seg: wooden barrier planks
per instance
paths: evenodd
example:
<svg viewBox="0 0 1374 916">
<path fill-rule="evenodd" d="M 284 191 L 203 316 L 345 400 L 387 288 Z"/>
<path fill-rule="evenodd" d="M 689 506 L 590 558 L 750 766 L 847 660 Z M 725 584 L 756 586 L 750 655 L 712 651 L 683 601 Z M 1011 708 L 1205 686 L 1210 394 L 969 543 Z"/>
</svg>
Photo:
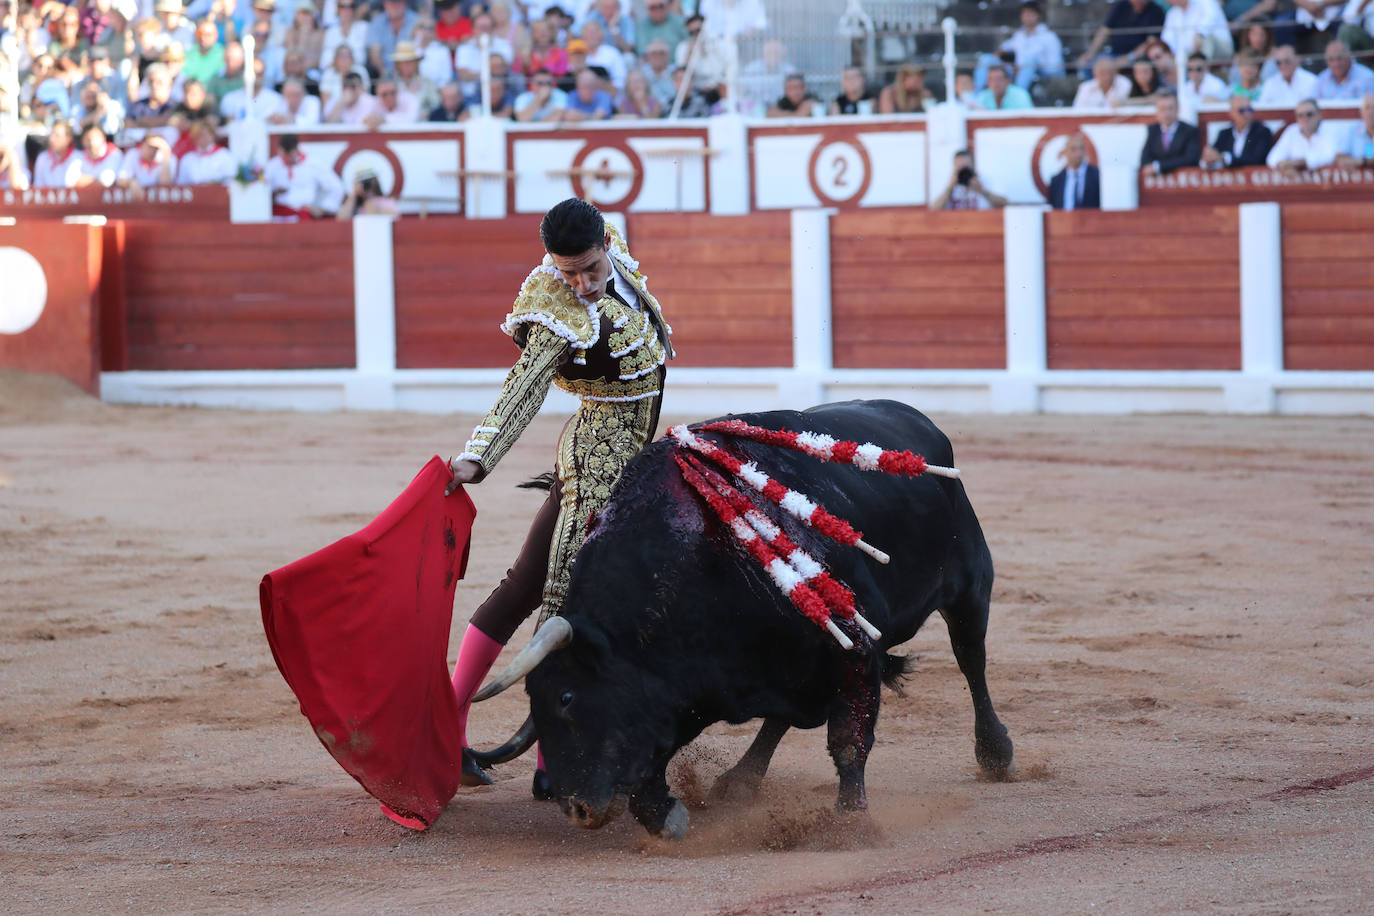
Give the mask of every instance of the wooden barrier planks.
<svg viewBox="0 0 1374 916">
<path fill-rule="evenodd" d="M 1003 219 L 1001 212 L 932 212 L 921 210 L 862 210 L 836 214 L 831 218 L 833 358 L 836 368 L 1005 368 L 1006 360 Z"/>
<path fill-rule="evenodd" d="M 1339 207 L 1320 204 L 1284 204 L 1281 211 L 1283 266 L 1283 300 L 1284 368 L 1291 370 L 1325 370 L 1374 371 L 1374 208 L 1352 204 Z"/>
<path fill-rule="evenodd" d="M 102 264 L 104 253 L 101 227 L 86 225 L 70 225 L 55 221 L 25 220 L 12 225 L 0 225 L 0 294 L 8 298 L 0 312 L 0 367 L 55 374 L 69 380 L 96 396 L 100 395 Z"/>
<path fill-rule="evenodd" d="M 1045 225 L 1048 369 L 1157 370 L 1240 370 L 1240 320 L 1238 214 L 1234 206 L 1120 212 L 1084 211 L 1046 213 Z"/>
<path fill-rule="evenodd" d="M 394 227 L 397 355 L 397 368 L 509 368 L 518 356 L 518 350 L 500 328 L 524 280 L 545 254 L 538 232 L 540 217 L 525 216 L 498 220 L 470 221 L 457 219 L 399 220 Z"/>
<path fill-rule="evenodd" d="M 123 278 L 126 322 L 125 365 L 133 370 L 191 370 L 352 368 L 355 364 L 352 224 L 322 221 L 296 224 L 227 224 L 220 222 L 132 222 L 125 224 Z M 105 361 L 117 366 L 119 354 L 106 350 Z"/>
<path fill-rule="evenodd" d="M 793 365 L 790 214 L 767 212 L 736 216 L 714 216 L 702 214 L 629 214 L 627 224 L 630 247 L 674 331 L 673 343 L 678 355 L 671 367 L 781 367 Z"/>
</svg>

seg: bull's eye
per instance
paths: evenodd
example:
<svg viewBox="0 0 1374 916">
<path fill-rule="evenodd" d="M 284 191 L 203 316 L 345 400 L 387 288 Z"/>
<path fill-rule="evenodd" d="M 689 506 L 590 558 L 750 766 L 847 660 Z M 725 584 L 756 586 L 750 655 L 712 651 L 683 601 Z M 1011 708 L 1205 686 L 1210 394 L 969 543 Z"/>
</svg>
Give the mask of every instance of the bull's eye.
<svg viewBox="0 0 1374 916">
<path fill-rule="evenodd" d="M 570 706 L 574 699 L 574 695 L 572 691 L 564 691 L 559 700 L 561 707 L 566 708 Z"/>
</svg>

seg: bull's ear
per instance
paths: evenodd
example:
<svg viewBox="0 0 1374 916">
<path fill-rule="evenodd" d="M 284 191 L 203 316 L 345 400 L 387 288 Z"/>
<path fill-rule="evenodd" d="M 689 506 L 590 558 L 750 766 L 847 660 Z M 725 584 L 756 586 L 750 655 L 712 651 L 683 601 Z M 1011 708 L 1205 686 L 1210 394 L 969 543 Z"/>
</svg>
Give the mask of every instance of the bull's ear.
<svg viewBox="0 0 1374 916">
<path fill-rule="evenodd" d="M 579 621 L 576 638 L 565 652 L 578 665 L 584 667 L 593 673 L 600 673 L 608 670 L 610 663 L 616 654 L 605 632 L 601 627 L 589 624 L 584 627 L 583 622 Z M 634 657 L 637 652 L 633 647 L 625 647 L 628 651 L 626 657 Z"/>
</svg>

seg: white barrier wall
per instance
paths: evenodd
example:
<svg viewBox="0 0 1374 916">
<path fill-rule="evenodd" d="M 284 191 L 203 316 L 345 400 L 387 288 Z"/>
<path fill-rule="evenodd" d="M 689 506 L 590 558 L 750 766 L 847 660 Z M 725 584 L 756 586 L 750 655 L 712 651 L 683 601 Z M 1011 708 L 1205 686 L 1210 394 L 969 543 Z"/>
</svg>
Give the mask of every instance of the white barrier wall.
<svg viewBox="0 0 1374 916">
<path fill-rule="evenodd" d="M 1004 279 L 1006 359 L 1001 369 L 918 369 L 835 368 L 832 351 L 831 209 L 796 209 L 791 216 L 791 366 L 749 369 L 671 367 L 666 411 L 703 416 L 743 410 L 799 406 L 854 397 L 892 397 L 930 411 L 1112 413 L 1189 411 L 1243 413 L 1329 413 L 1374 414 L 1374 372 L 1292 371 L 1285 369 L 1279 205 L 1260 203 L 1239 206 L 1240 370 L 1176 371 L 1053 370 L 1048 368 L 1046 221 L 1043 207 L 1013 206 L 1003 212 L 1005 247 Z M 109 372 L 101 374 L 103 396 L 112 402 L 310 409 L 390 409 L 480 413 L 488 409 L 505 373 L 500 369 L 398 369 L 396 355 L 395 276 L 392 224 L 381 216 L 353 222 L 356 369 L 198 372 L 171 371 Z M 554 397 L 545 409 L 563 413 L 572 405 L 566 397 Z M 670 310 L 690 308 L 690 300 L 667 303 Z M 652 282 L 654 264 L 645 265 Z"/>
</svg>

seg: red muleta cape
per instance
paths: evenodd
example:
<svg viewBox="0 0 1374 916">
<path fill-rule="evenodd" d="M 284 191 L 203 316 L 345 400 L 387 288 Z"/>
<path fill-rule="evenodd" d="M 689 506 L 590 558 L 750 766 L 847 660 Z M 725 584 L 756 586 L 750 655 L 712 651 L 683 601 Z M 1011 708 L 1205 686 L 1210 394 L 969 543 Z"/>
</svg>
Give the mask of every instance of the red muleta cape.
<svg viewBox="0 0 1374 916">
<path fill-rule="evenodd" d="M 364 529 L 263 577 L 259 597 L 266 634 L 277 665 L 318 737 L 339 764 L 371 794 L 393 810 L 431 824 L 457 791 L 461 767 L 457 706 L 446 658 L 456 582 L 465 572 L 475 506 L 462 488 L 445 498 L 451 475 L 445 462 L 436 456 L 423 467 L 403 493 Z"/>
</svg>

